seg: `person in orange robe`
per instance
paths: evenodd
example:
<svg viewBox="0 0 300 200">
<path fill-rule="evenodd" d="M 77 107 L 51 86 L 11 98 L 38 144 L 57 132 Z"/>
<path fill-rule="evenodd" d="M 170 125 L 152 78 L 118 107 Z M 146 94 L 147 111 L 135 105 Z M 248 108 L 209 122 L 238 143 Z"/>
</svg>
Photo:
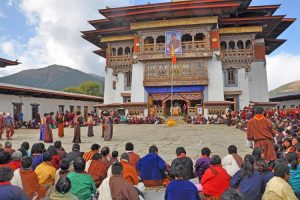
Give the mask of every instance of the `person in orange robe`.
<svg viewBox="0 0 300 200">
<path fill-rule="evenodd" d="M 268 118 L 264 117 L 263 112 L 264 114 L 264 109 L 260 107 L 256 107 L 256 113 L 253 118 L 248 121 L 247 128 L 247 139 L 253 141 L 254 141 L 254 147 L 258 147 L 262 148 L 265 156 L 265 160 L 268 161 L 273 161 L 277 159 L 276 154 L 274 147 L 274 138 L 276 134 L 276 131 L 275 131 L 272 123 Z"/>
<path fill-rule="evenodd" d="M 21 163 L 21 168 L 15 171 L 13 179 L 11 180 L 11 184 L 12 184 L 19 187 L 23 189 L 30 199 L 32 199 L 36 196 L 36 199 L 41 199 L 45 196 L 43 195 L 46 191 L 46 189 L 39 186 L 38 178 L 36 173 L 32 170 L 32 159 L 33 158 L 26 156 L 22 158 Z"/>
<path fill-rule="evenodd" d="M 59 115 L 57 119 L 58 127 L 58 137 L 64 137 L 64 124 L 65 120 L 63 114 L 61 113 L 59 113 Z"/>
<path fill-rule="evenodd" d="M 99 153 L 95 153 L 92 158 L 90 165 L 86 170 L 93 178 L 93 179 L 95 182 L 96 187 L 99 187 L 104 179 L 107 177 L 107 171 L 109 166 L 103 163 L 102 160 L 102 155 Z"/>
<path fill-rule="evenodd" d="M 127 181 L 133 185 L 137 185 L 139 183 L 138 174 L 135 168 L 129 164 L 129 155 L 127 153 L 123 153 L 121 156 L 120 161 L 121 159 L 120 163 L 122 164 L 123 168 L 123 178 L 127 180 Z"/>
<path fill-rule="evenodd" d="M 129 143 L 126 143 L 125 148 L 126 152 L 129 156 L 129 164 L 133 166 L 135 169 L 136 167 L 136 165 L 140 159 L 140 156 L 134 152 L 134 146 L 131 142 L 127 142 Z"/>
<path fill-rule="evenodd" d="M 91 146 L 91 150 L 90 151 L 83 154 L 83 156 L 82 156 L 86 163 L 90 160 L 92 160 L 92 158 L 95 153 L 99 153 L 101 146 L 98 144 L 94 144 Z"/>
</svg>

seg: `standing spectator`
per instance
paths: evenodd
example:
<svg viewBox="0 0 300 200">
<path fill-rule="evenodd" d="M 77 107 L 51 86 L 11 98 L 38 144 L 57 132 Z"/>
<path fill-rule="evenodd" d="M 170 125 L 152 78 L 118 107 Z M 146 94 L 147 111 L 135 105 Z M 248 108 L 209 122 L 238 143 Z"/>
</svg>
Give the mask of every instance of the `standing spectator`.
<svg viewBox="0 0 300 200">
<path fill-rule="evenodd" d="M 201 181 L 201 179 L 203 175 L 206 170 L 207 169 L 209 168 L 211 160 L 210 157 L 211 150 L 209 148 L 205 147 L 203 149 L 202 147 L 201 154 L 201 158 L 198 159 L 195 164 L 195 173 L 197 176 L 199 180 L 199 184 Z"/>
<path fill-rule="evenodd" d="M 255 147 L 259 147 L 263 149 L 266 161 L 272 161 L 276 160 L 276 155 L 274 147 L 274 138 L 276 134 L 276 132 L 271 121 L 263 115 L 264 111 L 263 108 L 259 107 L 257 108 L 256 109 L 256 113 L 253 118 L 248 121 L 247 128 L 247 139 L 253 141 L 254 141 L 254 145 Z"/>
<path fill-rule="evenodd" d="M 29 200 L 29 198 L 22 189 L 16 186 L 12 185 L 11 184 L 10 182 L 13 177 L 13 172 L 11 168 L 7 167 L 1 167 L 0 170 L 0 188 L 1 200 L 10 200 L 14 199 L 21 200 Z"/>
<path fill-rule="evenodd" d="M 18 114 L 18 118 L 19 126 L 21 129 L 23 125 L 23 121 L 24 115 L 22 111 L 21 110 Z"/>
</svg>

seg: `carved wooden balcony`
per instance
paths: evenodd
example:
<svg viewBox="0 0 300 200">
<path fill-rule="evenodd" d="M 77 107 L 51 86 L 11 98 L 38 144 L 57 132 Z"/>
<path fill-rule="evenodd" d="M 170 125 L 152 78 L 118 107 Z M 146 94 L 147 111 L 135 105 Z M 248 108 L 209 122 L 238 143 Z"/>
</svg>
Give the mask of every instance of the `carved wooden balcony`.
<svg viewBox="0 0 300 200">
<path fill-rule="evenodd" d="M 205 41 L 191 41 L 189 42 L 182 42 L 182 53 L 181 55 L 177 55 L 178 58 L 183 57 L 187 58 L 189 57 L 193 58 L 194 57 L 206 57 L 211 56 L 211 51 L 210 47 L 209 42 Z M 157 59 L 161 59 L 168 58 L 171 56 L 165 54 L 165 43 L 157 43 L 153 44 L 143 44 L 141 50 L 141 54 L 139 57 L 140 60 Z"/>
<path fill-rule="evenodd" d="M 173 84 L 176 85 L 207 85 L 208 83 L 208 77 L 207 68 L 206 66 L 188 65 L 182 65 L 178 64 L 173 67 Z M 172 69 L 171 65 L 158 65 L 156 66 L 147 66 L 145 67 L 144 78 L 144 86 L 168 86 L 172 85 Z"/>
<path fill-rule="evenodd" d="M 109 58 L 108 65 L 107 63 L 106 68 L 111 68 L 113 69 L 113 73 L 115 74 L 119 72 L 126 72 L 131 71 L 132 66 L 133 62 L 133 58 L 132 55 L 122 55 L 120 56 L 110 56 Z"/>
<path fill-rule="evenodd" d="M 230 63 L 249 63 L 253 62 L 254 58 L 254 50 L 252 49 L 236 49 L 232 50 L 221 50 L 221 52 L 220 59 L 223 61 L 221 62 Z"/>
</svg>

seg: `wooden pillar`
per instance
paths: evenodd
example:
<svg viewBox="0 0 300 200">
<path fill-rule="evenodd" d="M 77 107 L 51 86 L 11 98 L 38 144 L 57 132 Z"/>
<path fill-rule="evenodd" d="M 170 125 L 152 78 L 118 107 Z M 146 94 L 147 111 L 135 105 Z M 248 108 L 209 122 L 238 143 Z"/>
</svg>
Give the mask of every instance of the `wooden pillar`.
<svg viewBox="0 0 300 200">
<path fill-rule="evenodd" d="M 134 47 L 133 51 L 135 51 L 132 53 L 136 54 L 140 54 L 141 49 L 140 44 L 141 46 L 141 40 L 140 36 L 136 35 L 134 37 Z"/>
</svg>

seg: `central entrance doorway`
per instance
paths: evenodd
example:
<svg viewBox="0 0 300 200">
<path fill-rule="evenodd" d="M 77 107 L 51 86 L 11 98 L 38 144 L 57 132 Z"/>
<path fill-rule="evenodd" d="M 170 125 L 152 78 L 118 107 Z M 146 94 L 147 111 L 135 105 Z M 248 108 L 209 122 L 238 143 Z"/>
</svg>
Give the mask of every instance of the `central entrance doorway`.
<svg viewBox="0 0 300 200">
<path fill-rule="evenodd" d="M 176 107 L 179 108 L 180 112 L 179 115 L 181 116 L 185 116 L 183 115 L 187 113 L 185 113 L 187 109 L 188 102 L 184 100 L 173 100 L 173 107 L 176 108 Z M 166 103 L 166 108 L 165 112 L 167 116 L 171 116 L 171 100 L 167 100 Z"/>
</svg>

